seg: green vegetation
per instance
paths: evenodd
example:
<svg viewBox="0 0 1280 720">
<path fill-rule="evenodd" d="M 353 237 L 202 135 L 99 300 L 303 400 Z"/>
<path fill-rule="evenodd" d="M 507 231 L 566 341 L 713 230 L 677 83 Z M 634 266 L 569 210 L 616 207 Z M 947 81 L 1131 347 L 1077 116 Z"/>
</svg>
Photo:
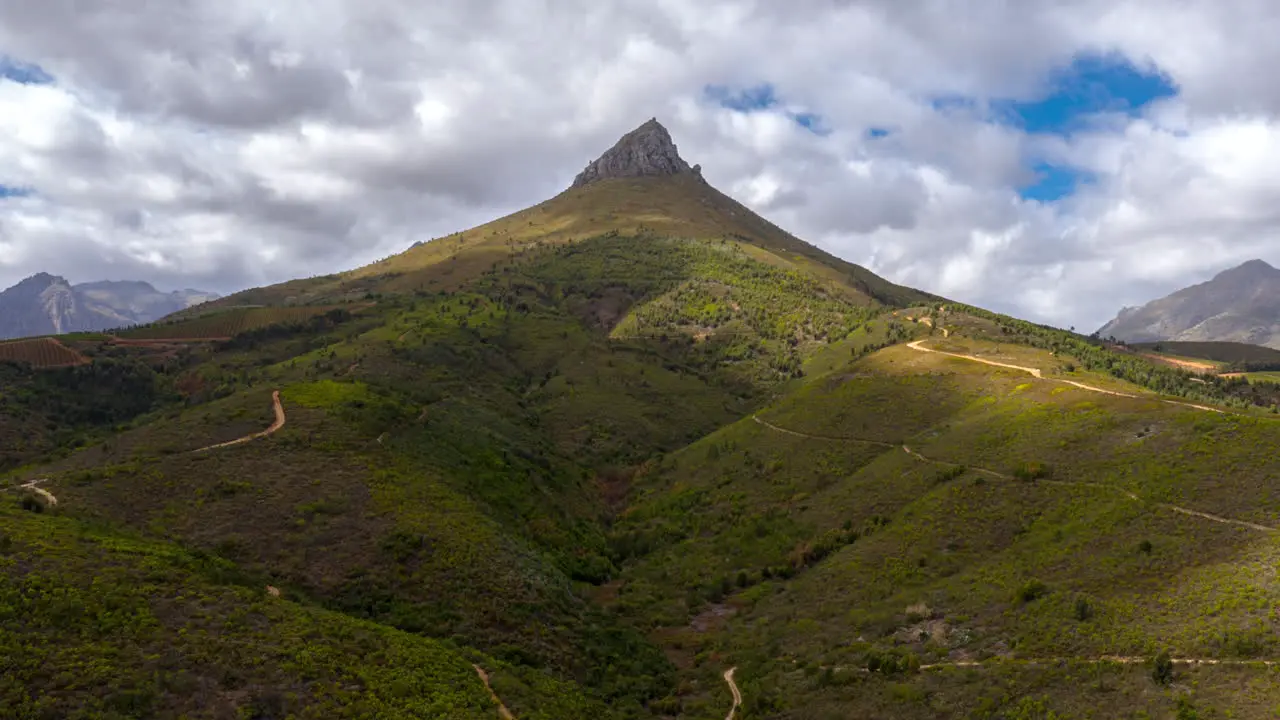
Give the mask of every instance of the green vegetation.
<svg viewBox="0 0 1280 720">
<path fill-rule="evenodd" d="M 1258 345 L 1234 342 L 1199 342 L 1164 341 L 1156 343 L 1143 343 L 1131 345 L 1134 349 L 1196 360 L 1203 360 L 1222 364 L 1226 372 L 1242 372 L 1280 369 L 1280 350 Z"/>
<path fill-rule="evenodd" d="M 0 362 L 0 472 L 40 456 L 55 452 L 68 452 L 136 418 L 178 398 L 173 388 L 173 380 L 164 367 L 154 369 L 148 364 L 128 359 L 102 359 L 91 364 L 38 370 L 29 365 Z"/>
<path fill-rule="evenodd" d="M 471 664 L 479 663 L 518 693 L 523 718 L 608 718 L 607 708 L 586 700 L 576 688 L 446 643 L 419 637 L 270 595 L 263 585 L 218 556 L 103 531 L 71 521 L 0 506 L 0 655 L 6 658 L 0 693 L 6 717 L 144 717 L 493 718 L 497 712 Z"/>
<path fill-rule="evenodd" d="M 472 663 L 490 672 L 493 690 L 517 718 L 720 719 L 731 704 L 723 672 L 736 666 L 744 718 L 1272 717 L 1280 695 L 1275 674 L 1256 661 L 1280 659 L 1275 623 L 1280 460 L 1265 387 L 1158 365 L 1138 352 L 901 289 L 796 241 L 721 195 L 684 182 L 603 183 L 357 271 L 253 291 L 117 341 L 104 336 L 63 340 L 93 362 L 51 371 L 1 364 L 0 556 L 0 703 L 18 717 L 494 717 L 498 714 Z M 273 391 L 279 390 L 288 422 L 271 436 L 207 452 L 192 451 L 259 432 L 273 421 Z M 1230 406 L 1221 414 L 1163 401 L 1159 394 Z M 19 486 L 40 477 L 57 503 Z M 940 354 L 906 347 L 917 338 Z"/>
<path fill-rule="evenodd" d="M 1078 368 L 1104 374 L 1162 394 L 1185 398 L 1194 402 L 1219 404 L 1243 410 L 1258 406 L 1270 408 L 1280 405 L 1280 388 L 1273 388 L 1269 385 L 1254 385 L 1239 377 L 1230 378 L 1194 373 L 1187 370 L 1155 363 L 1139 354 L 1125 352 L 1119 346 L 1110 347 L 1097 338 L 1081 336 L 1067 331 L 1010 318 L 967 306 L 947 305 L 949 311 L 970 315 L 992 323 L 998 332 L 974 333 L 977 337 L 1021 344 L 1050 351 L 1055 357 L 1069 357 L 1073 361 L 1068 364 L 1056 363 L 1061 371 L 1070 374 Z M 1263 352 L 1277 352 L 1262 347 Z"/>
<path fill-rule="evenodd" d="M 192 319 L 155 323 L 119 331 L 115 335 L 126 340 L 203 340 L 226 339 L 251 331 L 275 325 L 288 325 L 302 323 L 312 318 L 337 310 L 345 312 L 347 308 L 331 306 L 288 306 L 264 308 L 237 308 L 215 313 L 204 313 Z"/>
</svg>

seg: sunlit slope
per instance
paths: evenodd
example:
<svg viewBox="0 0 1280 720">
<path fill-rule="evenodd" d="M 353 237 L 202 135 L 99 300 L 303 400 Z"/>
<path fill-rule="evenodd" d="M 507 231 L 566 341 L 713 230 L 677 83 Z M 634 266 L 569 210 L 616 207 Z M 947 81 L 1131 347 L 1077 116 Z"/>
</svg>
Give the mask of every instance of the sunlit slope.
<svg viewBox="0 0 1280 720">
<path fill-rule="evenodd" d="M 203 313 L 216 306 L 318 302 L 362 297 L 365 293 L 451 290 L 510 261 L 511 256 L 539 245 L 558 245 L 611 233 L 711 240 L 727 239 L 741 244 L 757 259 L 785 269 L 802 271 L 861 300 L 903 305 L 932 299 L 926 294 L 890 283 L 864 268 L 839 259 L 789 234 L 694 176 L 611 179 L 568 190 L 544 202 L 472 229 L 432 240 L 390 258 L 350 272 L 244 291 L 202 307 Z"/>
<path fill-rule="evenodd" d="M 611 592 L 618 608 L 660 628 L 658 635 L 702 683 L 687 704 L 724 702 L 712 668 L 736 665 L 749 708 L 767 717 L 1074 717 L 1116 699 L 1153 717 L 1172 716 L 1182 695 L 1191 708 L 1233 709 L 1236 717 L 1266 717 L 1280 699 L 1280 685 L 1265 668 L 1230 663 L 1280 658 L 1273 609 L 1280 601 L 1273 571 L 1280 525 L 1280 422 L 1177 405 L 1115 380 L 1061 371 L 1062 360 L 1028 348 L 938 337 L 922 346 L 1040 371 L 1041 375 L 898 345 L 822 377 L 772 406 L 670 456 L 641 477 L 631 503 L 612 531 L 624 571 Z M 1164 649 L 1175 658 L 1228 662 L 1200 668 L 1175 663 L 1177 689 L 1155 683 L 1146 662 Z"/>
</svg>

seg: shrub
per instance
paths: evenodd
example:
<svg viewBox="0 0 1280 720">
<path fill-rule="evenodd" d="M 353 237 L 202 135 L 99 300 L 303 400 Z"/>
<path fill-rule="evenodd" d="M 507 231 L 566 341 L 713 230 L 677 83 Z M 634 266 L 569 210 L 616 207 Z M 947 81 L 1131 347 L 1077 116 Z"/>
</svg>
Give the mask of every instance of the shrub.
<svg viewBox="0 0 1280 720">
<path fill-rule="evenodd" d="M 1083 622 L 1092 618 L 1094 614 L 1094 610 L 1086 597 L 1077 597 L 1075 601 L 1073 613 L 1076 620 Z"/>
<path fill-rule="evenodd" d="M 1172 659 L 1167 651 L 1162 651 L 1152 659 L 1152 676 L 1156 683 L 1162 685 L 1167 685 L 1172 682 L 1174 669 Z"/>
<path fill-rule="evenodd" d="M 943 484 L 959 477 L 965 473 L 966 469 L 963 465 L 957 465 L 940 470 L 933 476 L 933 484 Z"/>
<path fill-rule="evenodd" d="M 1148 540 L 1144 540 L 1139 543 L 1138 547 L 1138 551 L 1144 554 L 1151 554 L 1153 550 L 1153 544 Z"/>
<path fill-rule="evenodd" d="M 1042 582 L 1036 579 L 1031 579 L 1025 583 L 1018 589 L 1016 597 L 1022 603 L 1029 603 L 1043 597 L 1049 593 L 1049 587 Z"/>
<path fill-rule="evenodd" d="M 1024 461 L 1014 468 L 1013 474 L 1015 478 L 1025 481 L 1033 481 L 1037 479 L 1046 478 L 1052 474 L 1050 468 L 1047 464 L 1037 461 Z"/>
<path fill-rule="evenodd" d="M 865 659 L 867 670 L 873 673 L 877 672 L 888 675 L 906 672 L 917 672 L 920 667 L 920 660 L 914 653 L 891 650 L 882 650 L 872 649 L 867 652 Z"/>
</svg>

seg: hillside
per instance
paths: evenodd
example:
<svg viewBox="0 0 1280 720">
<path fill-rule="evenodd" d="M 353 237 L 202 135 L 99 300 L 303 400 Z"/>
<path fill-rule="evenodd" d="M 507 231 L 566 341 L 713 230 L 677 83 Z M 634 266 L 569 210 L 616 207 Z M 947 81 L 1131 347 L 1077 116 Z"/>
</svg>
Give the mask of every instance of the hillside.
<svg viewBox="0 0 1280 720">
<path fill-rule="evenodd" d="M 0 686 L 6 717 L 251 717 L 404 718 L 441 717 L 482 720 L 496 717 L 496 705 L 475 667 L 483 668 L 505 704 L 528 718 L 608 718 L 607 709 L 585 699 L 577 689 L 472 651 L 315 608 L 294 598 L 274 596 L 271 588 L 213 556 L 127 535 L 108 533 L 78 522 L 0 507 L 0 648 L 7 662 Z"/>
<path fill-rule="evenodd" d="M 1142 343 L 1166 340 L 1179 341 L 1229 341 L 1280 348 L 1280 271 L 1260 260 L 1252 260 L 1240 266 L 1220 273 L 1211 280 L 1186 288 L 1137 308 L 1124 308 L 1117 317 L 1098 330 L 1098 335 L 1132 343 Z"/>
<path fill-rule="evenodd" d="M 1280 602 L 1271 574 L 1280 515 L 1275 416 L 1267 391 L 1158 364 L 1137 352 L 903 289 L 801 243 L 708 186 L 656 123 L 646 123 L 588 167 L 569 190 L 540 206 L 350 273 L 258 289 L 125 334 L 66 340 L 90 362 L 56 369 L 0 363 L 0 432 L 38 438 L 0 466 L 0 647 L 25 661 L 0 684 L 0 704 L 34 716 L 273 717 L 497 717 L 475 663 L 514 718 L 716 719 L 1168 717 L 1271 717 L 1280 686 L 1263 663 L 1280 660 L 1273 610 Z"/>
<path fill-rule="evenodd" d="M 216 294 L 192 290 L 162 293 L 145 282 L 96 282 L 73 285 L 62 278 L 41 272 L 0 293 L 0 340 L 14 338 L 80 332 L 92 332 L 150 322 L 200 303 L 217 298 Z"/>
</svg>

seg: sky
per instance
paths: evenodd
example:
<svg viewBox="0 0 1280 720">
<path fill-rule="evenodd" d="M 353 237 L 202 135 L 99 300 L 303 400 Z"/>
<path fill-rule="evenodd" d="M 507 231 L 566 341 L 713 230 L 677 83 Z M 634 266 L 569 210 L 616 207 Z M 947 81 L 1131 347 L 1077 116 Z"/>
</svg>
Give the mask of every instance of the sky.
<svg viewBox="0 0 1280 720">
<path fill-rule="evenodd" d="M 1280 85 L 1269 80 L 1280 61 L 1280 3 L 1263 0 L 1017 0 L 791 0 L 556 0 L 305 0 L 171 0 L 159 3 L 0 0 L 0 288 L 43 270 L 72 280 L 129 279 L 222 292 L 352 268 L 549 198 L 624 133 L 656 115 L 707 180 L 798 236 L 897 282 L 1033 320 L 1091 332 L 1116 314 L 1255 257 L 1280 265 Z"/>
</svg>

